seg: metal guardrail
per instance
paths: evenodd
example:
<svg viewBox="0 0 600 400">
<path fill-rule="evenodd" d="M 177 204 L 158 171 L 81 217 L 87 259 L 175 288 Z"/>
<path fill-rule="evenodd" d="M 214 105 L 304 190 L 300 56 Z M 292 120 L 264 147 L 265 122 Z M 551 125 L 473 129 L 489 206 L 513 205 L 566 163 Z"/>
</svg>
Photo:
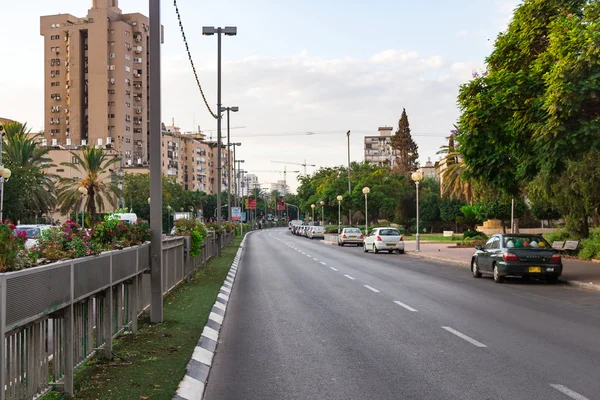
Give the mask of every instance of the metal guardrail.
<svg viewBox="0 0 600 400">
<path fill-rule="evenodd" d="M 55 388 L 72 394 L 74 371 L 95 355 L 105 358 L 112 358 L 112 340 L 126 330 L 137 332 L 138 317 L 150 305 L 150 244 L 138 246 L 104 253 L 97 256 L 65 261 L 15 272 L 0 274 L 0 337 L 4 337 L 4 346 L 0 346 L 0 400 L 35 399 Z M 203 267 L 217 252 L 218 241 L 214 232 L 209 231 L 200 255 L 194 258 L 189 257 L 190 237 L 178 237 L 168 238 L 163 241 L 163 293 L 167 293 L 192 275 L 196 269 Z M 235 236 L 232 232 L 223 234 L 222 242 L 224 246 L 231 242 Z"/>
</svg>

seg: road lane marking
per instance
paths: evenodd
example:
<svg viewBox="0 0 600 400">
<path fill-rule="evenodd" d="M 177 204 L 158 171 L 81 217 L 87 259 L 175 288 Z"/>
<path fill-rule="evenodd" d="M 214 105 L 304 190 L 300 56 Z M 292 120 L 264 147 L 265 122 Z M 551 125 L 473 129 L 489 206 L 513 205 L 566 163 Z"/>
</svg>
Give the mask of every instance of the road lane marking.
<svg viewBox="0 0 600 400">
<path fill-rule="evenodd" d="M 337 269 L 333 267 L 329 267 L 330 269 L 334 271 L 339 271 Z"/>
<path fill-rule="evenodd" d="M 449 332 L 478 347 L 484 348 L 488 346 L 462 333 L 450 327 L 446 326 L 442 326 L 443 329 Z"/>
<path fill-rule="evenodd" d="M 377 289 L 368 285 L 362 285 L 366 288 L 376 293 L 377 293 L 381 292 Z"/>
<path fill-rule="evenodd" d="M 328 265 L 324 262 L 321 262 L 322 265 Z"/>
<path fill-rule="evenodd" d="M 346 277 L 351 280 L 355 280 L 355 278 L 351 276 L 346 274 L 347 275 L 343 275 Z"/>
<path fill-rule="evenodd" d="M 417 310 L 399 301 L 395 301 L 393 302 L 400 306 L 412 312 L 417 312 Z"/>
<path fill-rule="evenodd" d="M 574 391 L 563 385 L 557 384 L 550 384 L 550 386 L 564 394 L 575 400 L 591 400 L 586 397 Z"/>
<path fill-rule="evenodd" d="M 317 258 L 313 258 L 314 261 L 318 261 L 318 259 Z"/>
</svg>

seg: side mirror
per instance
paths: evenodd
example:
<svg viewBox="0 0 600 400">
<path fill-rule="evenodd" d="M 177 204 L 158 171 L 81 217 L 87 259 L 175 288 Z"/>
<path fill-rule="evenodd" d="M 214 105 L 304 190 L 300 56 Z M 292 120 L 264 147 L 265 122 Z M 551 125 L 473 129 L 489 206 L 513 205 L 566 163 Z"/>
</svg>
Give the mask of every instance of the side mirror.
<svg viewBox="0 0 600 400">
<path fill-rule="evenodd" d="M 477 245 L 476 244 L 475 249 L 480 251 L 484 249 L 483 248 L 481 245 Z"/>
</svg>

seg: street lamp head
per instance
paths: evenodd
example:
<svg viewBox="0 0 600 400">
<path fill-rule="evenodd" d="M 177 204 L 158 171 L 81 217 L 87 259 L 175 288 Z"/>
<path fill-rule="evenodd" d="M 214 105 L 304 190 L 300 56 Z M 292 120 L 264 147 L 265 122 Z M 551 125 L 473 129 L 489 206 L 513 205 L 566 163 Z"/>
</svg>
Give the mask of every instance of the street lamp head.
<svg viewBox="0 0 600 400">
<path fill-rule="evenodd" d="M 230 108 L 231 112 L 237 112 L 239 111 L 239 107 L 238 106 L 234 106 Z"/>
<path fill-rule="evenodd" d="M 343 200 L 343 196 L 339 195 L 338 194 L 337 199 L 338 201 L 342 201 Z"/>
<path fill-rule="evenodd" d="M 411 179 L 415 182 L 420 182 L 423 178 L 423 173 L 420 171 L 416 171 L 411 174 Z"/>
<path fill-rule="evenodd" d="M 233 145 L 237 146 L 241 146 L 243 144 L 240 142 L 238 142 Z"/>
<path fill-rule="evenodd" d="M 213 35 L 218 31 L 214 28 L 216 27 L 203 27 L 202 30 L 202 34 L 205 35 L 209 36 Z"/>
<path fill-rule="evenodd" d="M 3 177 L 8 180 L 11 177 L 12 173 L 10 169 L 6 168 L 4 168 L 2 174 Z"/>
<path fill-rule="evenodd" d="M 316 206 L 315 204 L 311 204 L 311 208 L 314 210 Z"/>
<path fill-rule="evenodd" d="M 325 202 L 324 201 L 320 201 L 320 205 L 323 206 L 325 205 Z"/>
<path fill-rule="evenodd" d="M 370 193 L 370 188 L 368 187 L 364 187 L 362 190 L 363 194 L 367 195 L 368 194 Z"/>
<path fill-rule="evenodd" d="M 82 186 L 81 186 L 77 189 L 80 194 L 85 195 L 86 195 L 88 191 L 86 187 Z"/>
<path fill-rule="evenodd" d="M 168 212 L 169 210 L 170 212 L 172 208 L 169 204 L 167 207 Z"/>
<path fill-rule="evenodd" d="M 151 199 L 150 196 L 147 200 L 148 204 L 151 204 Z"/>
<path fill-rule="evenodd" d="M 221 31 L 227 36 L 233 36 L 237 35 L 237 27 L 226 27 Z"/>
</svg>

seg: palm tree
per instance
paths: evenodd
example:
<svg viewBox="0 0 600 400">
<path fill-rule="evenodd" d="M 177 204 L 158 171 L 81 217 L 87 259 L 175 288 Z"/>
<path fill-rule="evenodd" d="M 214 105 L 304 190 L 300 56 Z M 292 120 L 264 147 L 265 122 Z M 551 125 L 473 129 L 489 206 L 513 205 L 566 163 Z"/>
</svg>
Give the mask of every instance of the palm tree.
<svg viewBox="0 0 600 400">
<path fill-rule="evenodd" d="M 60 178 L 57 199 L 60 205 L 60 213 L 67 214 L 76 207 L 81 207 L 82 202 L 85 201 L 85 208 L 93 221 L 98 210 L 102 212 L 105 210 L 104 199 L 108 201 L 112 207 L 116 207 L 117 199 L 123 193 L 116 183 L 105 183 L 105 179 L 110 172 L 109 167 L 120 162 L 120 158 L 111 156 L 105 152 L 103 148 L 97 148 L 88 146 L 79 154 L 71 152 L 74 162 L 69 162 L 61 163 L 61 165 L 74 169 L 83 177 L 79 178 Z M 79 187 L 84 187 L 87 191 L 87 196 L 83 197 L 79 191 Z"/>
<path fill-rule="evenodd" d="M 9 217 L 19 219 L 25 214 L 48 212 L 54 208 L 56 201 L 54 194 L 54 181 L 57 176 L 45 173 L 44 168 L 53 167 L 52 160 L 47 156 L 50 149 L 37 146 L 41 134 L 32 134 L 26 123 L 10 122 L 4 125 L 5 139 L 2 150 L 2 161 L 12 172 L 12 178 L 5 186 L 5 203 Z"/>
<path fill-rule="evenodd" d="M 440 171 L 442 195 L 446 195 L 452 197 L 465 200 L 471 205 L 473 201 L 473 186 L 471 181 L 465 173 L 467 169 L 466 165 L 462 157 L 455 147 L 454 135 L 457 133 L 455 129 L 448 138 L 448 145 L 441 147 L 437 154 L 445 155 L 437 166 Z"/>
</svg>

